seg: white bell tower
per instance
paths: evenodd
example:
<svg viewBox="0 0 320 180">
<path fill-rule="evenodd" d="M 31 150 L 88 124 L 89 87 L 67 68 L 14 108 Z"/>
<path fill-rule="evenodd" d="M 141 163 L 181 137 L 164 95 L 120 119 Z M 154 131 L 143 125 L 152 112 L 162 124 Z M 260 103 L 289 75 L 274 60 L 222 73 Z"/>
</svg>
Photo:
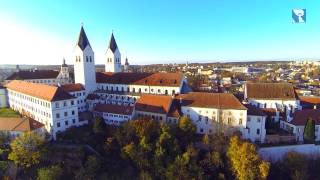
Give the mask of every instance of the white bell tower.
<svg viewBox="0 0 320 180">
<path fill-rule="evenodd" d="M 96 90 L 96 74 L 94 57 L 94 53 L 90 45 L 89 41 L 83 28 L 83 26 L 81 26 L 81 28 L 77 44 L 76 45 L 74 52 L 74 69 L 75 83 L 79 83 L 83 85 L 85 87 L 86 93 L 87 95 L 92 92 Z"/>
<path fill-rule="evenodd" d="M 122 71 L 121 66 L 121 55 L 114 37 L 113 33 L 112 32 L 108 47 L 106 54 L 106 58 L 105 71 L 107 72 L 111 72 L 115 73 L 120 72 Z"/>
</svg>

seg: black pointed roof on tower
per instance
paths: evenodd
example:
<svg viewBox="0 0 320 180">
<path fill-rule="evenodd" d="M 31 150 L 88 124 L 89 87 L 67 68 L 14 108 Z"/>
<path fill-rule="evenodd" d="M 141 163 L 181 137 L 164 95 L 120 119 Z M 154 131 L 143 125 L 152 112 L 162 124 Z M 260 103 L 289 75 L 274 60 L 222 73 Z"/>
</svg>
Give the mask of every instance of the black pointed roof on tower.
<svg viewBox="0 0 320 180">
<path fill-rule="evenodd" d="M 81 28 L 77 44 L 81 49 L 82 50 L 83 50 L 88 46 L 90 46 L 91 47 L 88 39 L 84 30 L 83 26 L 81 26 Z"/>
<path fill-rule="evenodd" d="M 113 53 L 115 52 L 118 47 L 113 34 L 112 32 L 111 37 L 109 43 L 108 49 L 109 47 Z"/>
</svg>

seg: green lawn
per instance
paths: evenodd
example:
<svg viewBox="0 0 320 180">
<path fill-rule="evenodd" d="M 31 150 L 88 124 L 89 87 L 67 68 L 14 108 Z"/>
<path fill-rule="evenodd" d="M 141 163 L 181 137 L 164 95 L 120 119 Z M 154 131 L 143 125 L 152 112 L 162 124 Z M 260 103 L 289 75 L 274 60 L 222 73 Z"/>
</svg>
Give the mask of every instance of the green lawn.
<svg viewBox="0 0 320 180">
<path fill-rule="evenodd" d="M 16 112 L 9 108 L 0 108 L 0 117 L 20 117 L 19 113 Z"/>
</svg>

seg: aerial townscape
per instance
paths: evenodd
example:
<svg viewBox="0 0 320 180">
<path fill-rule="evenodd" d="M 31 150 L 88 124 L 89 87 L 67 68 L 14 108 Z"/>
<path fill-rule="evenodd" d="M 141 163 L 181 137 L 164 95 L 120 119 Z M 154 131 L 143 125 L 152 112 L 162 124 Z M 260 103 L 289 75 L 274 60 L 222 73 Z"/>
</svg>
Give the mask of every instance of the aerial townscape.
<svg viewBox="0 0 320 180">
<path fill-rule="evenodd" d="M 30 179 L 45 180 L 68 179 L 82 180 L 107 179 L 137 179 L 141 180 L 164 179 L 176 180 L 229 179 L 248 180 L 267 179 L 306 180 L 320 179 L 320 144 L 320 58 L 316 58 L 260 59 L 237 61 L 213 60 L 202 62 L 187 58 L 180 61 L 139 62 L 136 57 L 125 56 L 131 46 L 122 43 L 127 41 L 117 41 L 120 36 L 115 30 L 110 33 L 103 52 L 94 48 L 95 41 L 91 41 L 90 25 L 81 23 L 80 30 L 72 32 L 77 38 L 73 45 L 72 55 L 44 63 L 34 64 L 24 60 L 19 63 L 1 61 L 0 68 L 0 179 Z M 305 23 L 305 9 L 296 9 L 291 11 L 293 20 Z M 294 16 L 295 12 L 304 13 L 295 20 Z M 153 42 L 162 38 L 148 41 L 152 47 Z M 30 42 L 23 42 L 23 48 Z M 125 47 L 125 54 L 120 47 Z M 103 61 L 97 60 L 102 57 Z"/>
</svg>

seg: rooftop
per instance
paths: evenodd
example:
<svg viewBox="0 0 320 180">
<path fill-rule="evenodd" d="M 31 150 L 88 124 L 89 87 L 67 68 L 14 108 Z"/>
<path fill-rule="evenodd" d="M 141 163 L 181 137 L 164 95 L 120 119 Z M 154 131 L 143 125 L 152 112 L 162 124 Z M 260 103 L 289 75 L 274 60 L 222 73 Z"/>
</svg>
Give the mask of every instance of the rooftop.
<svg viewBox="0 0 320 180">
<path fill-rule="evenodd" d="M 67 84 L 61 85 L 61 87 L 64 91 L 69 92 L 82 91 L 86 89 L 79 83 L 75 83 L 77 84 Z"/>
<path fill-rule="evenodd" d="M 155 113 L 166 114 L 168 113 L 171 105 L 172 99 L 172 97 L 170 96 L 158 95 L 142 95 L 137 101 L 135 105 L 135 109 L 138 111 L 142 111 Z"/>
<path fill-rule="evenodd" d="M 21 93 L 25 94 L 42 99 L 49 101 L 56 101 L 70 99 L 75 98 L 67 92 L 63 90 L 63 89 L 59 87 L 41 84 L 27 82 L 23 81 L 15 80 L 13 81 L 12 81 L 6 85 L 7 89 L 13 90 Z"/>
<path fill-rule="evenodd" d="M 56 79 L 59 73 L 59 71 L 49 70 L 33 70 L 28 71 L 24 70 L 25 71 L 20 70 L 16 72 L 15 72 L 5 79 L 8 80 L 20 80 L 37 79 Z"/>
<path fill-rule="evenodd" d="M 123 72 L 117 73 L 103 72 L 105 73 L 99 72 L 96 75 L 97 83 L 121 84 L 134 84 L 138 85 L 157 86 L 170 86 L 179 87 L 183 78 L 183 74 L 181 73 L 159 73 L 161 72 L 155 73 L 129 73 Z"/>
<path fill-rule="evenodd" d="M 95 111 L 101 112 L 105 112 L 114 114 L 131 115 L 132 115 L 133 109 L 133 107 L 131 106 L 116 105 L 110 104 L 97 104 L 94 110 Z"/>
<path fill-rule="evenodd" d="M 43 124 L 39 122 L 32 119 L 26 118 L 6 118 L 0 117 L 0 131 L 15 131 L 22 132 L 34 130 L 40 128 L 44 126 Z"/>
<path fill-rule="evenodd" d="M 308 118 L 312 118 L 315 122 L 316 125 L 320 125 L 320 110 L 318 109 L 305 109 L 303 110 L 295 111 L 293 115 L 293 119 L 290 123 L 297 126 L 304 126 L 306 123 L 308 119 Z"/>
<path fill-rule="evenodd" d="M 281 99 L 292 100 L 296 99 L 296 97 L 294 89 L 291 83 L 247 83 L 246 86 L 247 98 L 262 99 Z"/>
<path fill-rule="evenodd" d="M 233 109 L 246 110 L 246 107 L 242 105 L 238 99 L 232 94 L 224 93 L 214 93 L 194 92 L 190 92 L 192 93 L 178 95 L 175 99 L 180 99 L 181 97 L 182 102 L 182 106 L 183 106 L 206 108 L 228 109 Z"/>
</svg>

